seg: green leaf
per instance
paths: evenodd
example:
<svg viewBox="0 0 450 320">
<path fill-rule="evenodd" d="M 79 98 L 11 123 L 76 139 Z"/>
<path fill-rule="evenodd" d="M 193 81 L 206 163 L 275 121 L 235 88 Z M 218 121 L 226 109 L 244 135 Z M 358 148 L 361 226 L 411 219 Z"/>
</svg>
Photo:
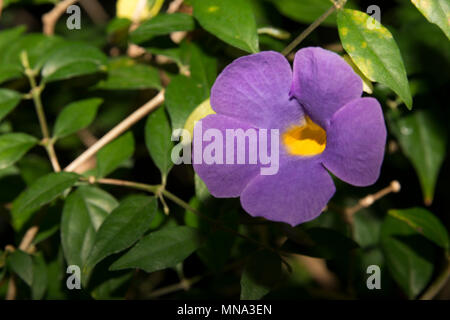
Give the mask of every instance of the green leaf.
<svg viewBox="0 0 450 320">
<path fill-rule="evenodd" d="M 381 236 L 381 243 L 383 251 L 387 264 L 387 268 L 395 280 L 405 292 L 410 299 L 415 298 L 426 286 L 433 275 L 434 253 L 433 244 L 419 235 L 405 223 L 388 215 L 382 225 Z"/>
<path fill-rule="evenodd" d="M 382 220 L 379 218 L 368 209 L 363 209 L 354 215 L 354 238 L 357 243 L 363 248 L 371 248 L 378 245 L 379 241 L 381 228 Z"/>
<path fill-rule="evenodd" d="M 430 22 L 438 25 L 445 34 L 450 41 L 450 25 L 449 21 L 450 3 L 448 0 L 410 0 L 417 8 L 426 18 Z"/>
<path fill-rule="evenodd" d="M 28 286 L 32 286 L 33 276 L 33 261 L 32 257 L 28 254 L 20 250 L 16 250 L 8 255 L 7 258 L 7 262 L 9 269 L 19 276 Z"/>
<path fill-rule="evenodd" d="M 74 185 L 78 180 L 79 176 L 76 173 L 62 172 L 51 173 L 42 177 L 37 180 L 27 189 L 19 195 L 13 203 L 12 215 L 13 225 L 16 230 L 20 230 L 34 212 L 44 205 L 52 201 L 62 194 L 66 190 Z"/>
<path fill-rule="evenodd" d="M 45 82 L 50 82 L 60 80 L 69 79 L 75 77 L 94 73 L 106 70 L 107 58 L 100 50 L 93 46 L 82 43 L 65 43 L 56 50 L 55 50 L 43 67 L 42 72 L 42 77 Z"/>
<path fill-rule="evenodd" d="M 43 298 L 47 289 L 48 279 L 47 269 L 45 261 L 41 253 L 32 257 L 33 261 L 33 268 L 32 266 L 33 273 L 33 277 L 31 286 L 32 300 L 39 300 Z"/>
<path fill-rule="evenodd" d="M 133 135 L 131 132 L 128 132 L 123 135 L 112 142 L 103 148 L 98 152 L 97 165 L 98 166 L 97 175 L 98 177 L 102 177 L 106 176 L 112 172 L 133 155 L 135 146 Z"/>
<path fill-rule="evenodd" d="M 15 91 L 7 89 L 0 88 L 0 122 L 6 116 L 18 105 L 21 100 L 21 94 Z"/>
<path fill-rule="evenodd" d="M 144 270 L 148 273 L 176 266 L 200 247 L 200 238 L 197 229 L 185 226 L 177 226 L 175 227 L 170 227 L 157 231 L 151 233 L 145 237 L 134 247 L 111 266 L 109 270 L 117 270 L 131 268 L 138 268 Z"/>
<path fill-rule="evenodd" d="M 66 199 L 62 216 L 61 225 L 61 240 L 65 258 L 68 265 L 74 265 L 83 266 L 87 261 L 88 256 L 94 244 L 95 236 L 97 231 L 111 211 L 115 209 L 118 205 L 117 200 L 108 193 L 98 188 L 90 186 L 83 186 L 73 193 Z"/>
<path fill-rule="evenodd" d="M 207 1 L 201 0 L 192 0 L 195 17 L 203 28 L 225 42 L 231 45 L 248 52 L 255 53 L 259 51 L 259 46 L 256 22 L 250 2 L 246 0 L 237 1 L 233 0 L 211 0 Z"/>
<path fill-rule="evenodd" d="M 56 205 L 50 206 L 43 217 L 39 221 L 39 230 L 32 243 L 35 246 L 49 238 L 55 234 L 59 231 L 60 227 L 62 212 L 62 207 L 59 202 Z"/>
<path fill-rule="evenodd" d="M 103 100 L 99 98 L 92 98 L 88 99 L 74 102 L 65 107 L 61 113 L 58 116 L 55 123 L 54 130 L 53 134 L 54 138 L 62 138 L 78 131 L 90 125 L 90 123 L 94 120 L 97 113 L 98 107 L 102 104 Z"/>
<path fill-rule="evenodd" d="M 178 75 L 172 79 L 167 88 L 165 95 L 166 105 L 171 121 L 173 130 L 184 127 L 185 122 L 194 109 L 204 101 L 208 96 L 205 92 L 204 85 L 201 85 L 191 78 L 188 78 L 182 75 Z"/>
<path fill-rule="evenodd" d="M 9 44 L 4 50 L 0 50 L 0 65 L 2 65 L 3 70 L 8 73 L 10 78 L 15 78 L 23 76 L 24 69 L 21 60 L 21 53 L 26 51 L 30 66 L 34 70 L 39 70 L 56 48 L 57 48 L 64 43 L 61 38 L 55 37 L 51 37 L 40 34 L 28 34 L 21 37 Z M 8 79 L 2 79 L 5 77 L 1 76 L 2 80 L 10 80 Z"/>
<path fill-rule="evenodd" d="M 186 211 L 184 219 L 187 226 L 194 227 L 200 230 L 205 239 L 204 243 L 196 252 L 199 257 L 206 266 L 215 272 L 220 272 L 228 261 L 232 252 L 233 247 L 236 241 L 236 237 L 231 233 L 216 227 L 212 227 L 211 224 L 190 211 Z M 228 202 L 217 199 L 210 199 L 206 201 L 197 196 L 192 198 L 188 205 L 203 213 L 210 218 L 220 222 L 220 224 L 230 230 L 238 231 L 239 217 L 239 211 L 233 202 Z"/>
<path fill-rule="evenodd" d="M 152 89 L 161 89 L 161 83 L 158 70 L 149 66 L 141 64 L 137 64 L 134 60 L 125 58 L 112 61 L 109 65 L 107 79 L 101 81 L 97 86 L 98 89 L 109 90 L 129 90 Z"/>
<path fill-rule="evenodd" d="M 19 160 L 33 147 L 38 143 L 37 139 L 29 135 L 22 133 L 10 133 L 6 134 L 0 135 L 0 169 L 3 169 L 13 165 L 13 164 Z"/>
<path fill-rule="evenodd" d="M 258 300 L 264 297 L 273 287 L 280 278 L 281 274 L 281 259 L 274 253 L 266 251 L 261 251 L 250 257 L 244 269 L 241 279 L 241 294 L 240 296 L 241 300 Z"/>
<path fill-rule="evenodd" d="M 53 172 L 52 167 L 48 160 L 48 157 L 44 154 L 40 156 L 35 154 L 30 154 L 26 157 L 22 158 L 18 164 L 20 170 L 20 174 L 27 186 L 31 186 L 37 179 L 49 173 Z"/>
<path fill-rule="evenodd" d="M 294 20 L 302 23 L 309 24 L 313 22 L 333 6 L 332 2 L 329 0 L 270 0 L 277 8 L 282 14 Z M 336 26 L 336 14 L 334 13 L 328 17 L 322 24 L 326 26 Z"/>
<path fill-rule="evenodd" d="M 427 210 L 417 207 L 417 208 L 390 210 L 387 212 L 393 217 L 404 222 L 413 229 L 417 232 L 444 249 L 448 250 L 450 246 L 449 241 L 449 236 L 447 230 L 435 215 Z"/>
<path fill-rule="evenodd" d="M 6 47 L 16 40 L 17 39 L 26 31 L 26 27 L 22 25 L 21 24 L 20 26 L 13 28 L 2 30 L 0 33 L 0 49 L 2 49 Z"/>
<path fill-rule="evenodd" d="M 195 194 L 198 199 L 202 202 L 204 202 L 212 198 L 212 196 L 209 191 L 206 185 L 202 179 L 195 173 L 194 178 Z"/>
<path fill-rule="evenodd" d="M 153 161 L 160 171 L 164 182 L 173 164 L 171 157 L 171 153 L 173 145 L 171 138 L 171 133 L 172 135 L 170 124 L 167 116 L 163 107 L 161 107 L 150 114 L 147 120 L 145 130 L 145 140 L 147 148 Z"/>
<path fill-rule="evenodd" d="M 412 99 L 404 64 L 398 47 L 389 30 L 383 26 L 372 17 L 360 11 L 348 9 L 344 9 L 339 11 L 337 20 L 340 39 L 344 48 L 361 71 L 369 80 L 379 82 L 391 88 L 405 103 L 408 108 L 412 109 Z"/>
<path fill-rule="evenodd" d="M 90 293 L 93 298 L 97 300 L 122 300 L 126 292 L 127 285 L 133 277 L 134 273 L 132 270 L 125 272 L 124 271 L 118 272 L 109 272 L 106 267 L 103 270 L 99 270 L 99 272 L 103 272 L 106 279 L 102 281 L 99 285 L 95 286 Z M 93 275 L 92 274 L 92 279 L 98 281 L 97 274 L 97 269 Z"/>
<path fill-rule="evenodd" d="M 21 26 L 13 28 L 4 30 L 0 32 L 0 62 L 3 55 L 2 52 L 4 52 L 9 45 L 17 40 L 26 29 L 25 26 Z M 0 64 L 0 83 L 4 83 L 2 82 L 13 79 L 21 76 L 21 73 L 15 69 L 15 68 L 8 64 Z"/>
<path fill-rule="evenodd" d="M 435 188 L 440 168 L 445 158 L 447 139 L 446 129 L 435 116 L 431 111 L 419 110 L 410 115 L 389 121 L 390 128 L 397 139 L 403 152 L 413 165 L 420 181 L 425 204 L 429 205 L 433 202 Z"/>
<path fill-rule="evenodd" d="M 299 228 L 295 228 L 293 233 L 288 235 L 289 239 L 283 244 L 282 249 L 292 253 L 327 259 L 333 259 L 339 257 L 340 255 L 358 247 L 358 244 L 349 238 L 338 232 L 332 229 L 317 227 L 313 227 L 305 230 Z"/>
<path fill-rule="evenodd" d="M 180 31 L 192 31 L 195 27 L 195 23 L 193 18 L 189 15 L 181 13 L 175 13 L 171 14 L 160 14 L 142 23 L 136 30 L 131 33 L 131 41 L 138 44 L 148 41 L 157 36 L 169 34 L 173 32 Z"/>
<path fill-rule="evenodd" d="M 123 18 L 113 17 L 108 23 L 106 30 L 108 34 L 112 34 L 116 32 L 127 31 L 133 22 L 129 19 L 127 18 Z"/>
<path fill-rule="evenodd" d="M 200 47 L 193 43 L 186 44 L 184 41 L 181 47 L 183 58 L 189 65 L 190 77 L 199 83 L 202 84 L 205 90 L 205 94 L 209 96 L 209 92 L 215 81 L 217 76 L 217 59 L 205 53 Z"/>
<path fill-rule="evenodd" d="M 133 245 L 136 241 L 140 239 L 149 228 L 152 220 L 156 213 L 157 207 L 157 202 L 155 197 L 143 196 L 134 195 L 127 198 L 108 216 L 100 227 L 96 235 L 94 244 L 87 260 L 85 267 L 87 271 L 91 270 L 96 264 L 109 255 L 122 251 Z"/>
</svg>

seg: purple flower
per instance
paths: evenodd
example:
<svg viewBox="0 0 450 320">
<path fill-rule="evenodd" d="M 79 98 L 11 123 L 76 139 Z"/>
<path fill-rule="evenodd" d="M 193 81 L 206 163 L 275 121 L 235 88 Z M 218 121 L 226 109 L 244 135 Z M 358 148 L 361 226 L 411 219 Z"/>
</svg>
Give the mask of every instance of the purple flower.
<svg viewBox="0 0 450 320">
<path fill-rule="evenodd" d="M 289 63 L 281 54 L 274 52 L 262 52 L 237 59 L 220 74 L 212 88 L 211 105 L 217 114 L 210 115 L 200 121 L 203 131 L 212 128 L 220 130 L 225 138 L 225 129 L 279 129 L 279 171 L 273 175 L 260 175 L 261 164 L 194 164 L 194 169 L 215 197 L 240 197 L 241 205 L 250 215 L 263 217 L 270 220 L 284 222 L 294 225 L 311 220 L 319 215 L 335 192 L 335 188 L 330 172 L 343 181 L 356 186 L 367 186 L 373 184 L 378 178 L 384 154 L 386 131 L 382 110 L 376 99 L 362 96 L 362 80 L 338 54 L 316 47 L 310 47 L 299 50 L 295 57 L 293 72 Z"/>
</svg>

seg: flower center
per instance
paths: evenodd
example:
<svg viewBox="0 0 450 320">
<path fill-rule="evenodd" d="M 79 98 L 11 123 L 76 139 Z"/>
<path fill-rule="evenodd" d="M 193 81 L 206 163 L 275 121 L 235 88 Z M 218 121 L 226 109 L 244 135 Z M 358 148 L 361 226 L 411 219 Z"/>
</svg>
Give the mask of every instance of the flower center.
<svg viewBox="0 0 450 320">
<path fill-rule="evenodd" d="M 292 126 L 285 131 L 282 136 L 282 141 L 286 148 L 289 154 L 293 155 L 304 156 L 312 156 L 317 155 L 321 153 L 325 150 L 326 146 L 326 134 L 325 130 L 315 123 L 307 116 L 305 124 Z"/>
</svg>

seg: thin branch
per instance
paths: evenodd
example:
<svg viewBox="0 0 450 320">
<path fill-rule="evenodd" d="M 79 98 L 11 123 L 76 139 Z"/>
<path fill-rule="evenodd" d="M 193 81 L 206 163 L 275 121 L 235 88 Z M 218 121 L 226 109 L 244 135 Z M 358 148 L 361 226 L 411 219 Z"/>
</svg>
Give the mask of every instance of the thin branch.
<svg viewBox="0 0 450 320">
<path fill-rule="evenodd" d="M 357 204 L 344 210 L 347 218 L 348 219 L 352 220 L 355 213 L 362 209 L 371 206 L 375 202 L 385 196 L 391 193 L 397 193 L 402 189 L 400 184 L 396 179 L 390 183 L 390 185 L 375 193 L 376 194 L 369 195 L 359 200 Z"/>
<path fill-rule="evenodd" d="M 91 184 L 99 183 L 100 184 L 111 185 L 127 187 L 143 191 L 154 193 L 158 193 L 160 186 L 156 185 L 149 185 L 141 183 L 123 180 L 113 179 L 104 178 L 100 179 L 96 179 L 95 177 L 90 177 L 87 179 L 83 178 L 81 179 L 87 181 Z"/>
<path fill-rule="evenodd" d="M 23 251 L 27 251 L 31 245 L 33 241 L 39 230 L 39 227 L 37 226 L 31 226 L 26 232 L 19 246 L 19 249 Z"/>
<path fill-rule="evenodd" d="M 189 279 L 184 279 L 182 280 L 178 283 L 174 284 L 152 291 L 149 296 L 151 298 L 156 298 L 172 293 L 182 290 L 187 291 L 189 290 L 191 286 L 202 280 L 205 277 L 201 276 L 197 276 Z"/>
<path fill-rule="evenodd" d="M 449 280 L 450 278 L 450 257 L 448 253 L 447 252 L 445 266 L 441 273 L 438 275 L 436 279 L 423 294 L 419 299 L 422 300 L 431 300 L 439 293 Z"/>
<path fill-rule="evenodd" d="M 336 10 L 342 8 L 347 0 L 338 0 L 336 1 L 335 1 L 332 7 L 331 7 L 323 14 L 316 20 L 306 29 L 295 39 L 281 52 L 285 56 L 289 55 L 289 53 L 293 50 L 313 31 L 329 16 Z"/>
<path fill-rule="evenodd" d="M 16 299 L 17 291 L 17 287 L 14 275 L 11 275 L 9 279 L 8 286 L 7 294 L 6 295 L 5 300 L 14 300 Z"/>
<path fill-rule="evenodd" d="M 67 8 L 79 1 L 77 0 L 64 0 L 55 5 L 55 6 L 52 10 L 47 13 L 42 17 L 43 27 L 43 33 L 47 35 L 52 35 L 54 34 L 55 26 L 59 18 L 66 12 Z"/>
<path fill-rule="evenodd" d="M 170 14 L 177 12 L 183 3 L 184 0 L 173 0 L 169 5 L 168 10 L 167 8 L 167 13 Z"/>
<path fill-rule="evenodd" d="M 43 86 L 38 86 L 35 78 L 36 74 L 34 70 L 31 69 L 28 58 L 27 52 L 23 51 L 21 54 L 21 61 L 23 66 L 25 70 L 25 74 L 29 81 L 31 89 L 31 94 L 35 107 L 43 137 L 43 144 L 47 152 L 53 168 L 55 172 L 62 171 L 58 161 L 54 148 L 54 141 L 50 137 L 49 129 L 45 115 L 41 97 Z"/>
<path fill-rule="evenodd" d="M 67 166 L 64 170 L 70 172 L 74 171 L 81 165 L 86 161 L 96 154 L 99 150 L 119 136 L 131 127 L 137 122 L 161 105 L 164 101 L 164 90 L 161 90 L 155 97 L 134 112 L 106 134 L 77 158 L 73 162 Z"/>
<path fill-rule="evenodd" d="M 85 146 L 85 147 L 89 147 L 96 143 L 99 140 L 87 129 L 83 129 L 79 131 L 78 130 L 77 135 L 78 137 Z"/>
<path fill-rule="evenodd" d="M 108 14 L 106 12 L 101 5 L 98 0 L 80 0 L 80 3 L 89 16 L 95 24 L 100 24 L 98 25 L 106 24 L 109 18 Z"/>
</svg>

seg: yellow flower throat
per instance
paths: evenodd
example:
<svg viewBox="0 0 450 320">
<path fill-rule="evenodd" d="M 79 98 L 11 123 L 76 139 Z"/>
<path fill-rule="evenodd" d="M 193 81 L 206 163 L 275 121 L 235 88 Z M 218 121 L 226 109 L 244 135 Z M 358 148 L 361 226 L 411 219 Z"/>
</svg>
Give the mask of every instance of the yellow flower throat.
<svg viewBox="0 0 450 320">
<path fill-rule="evenodd" d="M 314 156 L 323 152 L 326 147 L 326 133 L 324 129 L 315 123 L 307 116 L 304 125 L 297 125 L 289 127 L 282 135 L 282 141 L 289 154 L 301 156 Z"/>
</svg>

